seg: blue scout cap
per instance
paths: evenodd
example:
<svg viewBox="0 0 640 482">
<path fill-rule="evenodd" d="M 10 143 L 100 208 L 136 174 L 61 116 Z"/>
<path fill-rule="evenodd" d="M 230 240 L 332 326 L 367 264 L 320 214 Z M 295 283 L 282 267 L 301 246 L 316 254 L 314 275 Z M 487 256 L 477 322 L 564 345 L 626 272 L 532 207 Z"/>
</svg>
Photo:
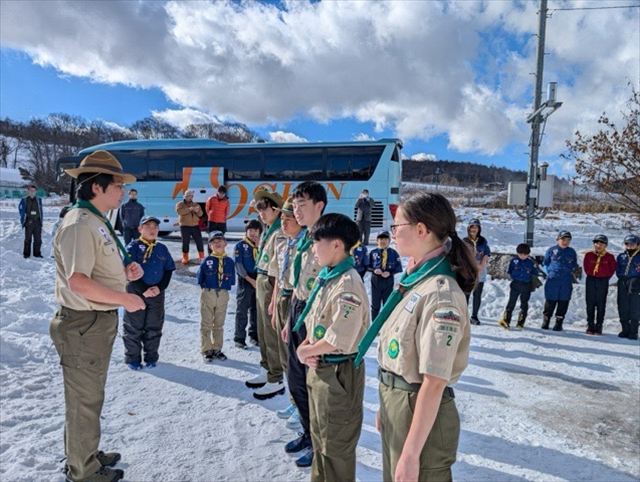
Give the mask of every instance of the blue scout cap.
<svg viewBox="0 0 640 482">
<path fill-rule="evenodd" d="M 153 216 L 144 216 L 141 220 L 139 224 L 139 226 L 141 226 L 149 222 L 153 222 L 152 221 L 158 224 L 159 226 L 161 223 L 161 222 L 157 217 Z"/>
<path fill-rule="evenodd" d="M 640 244 L 640 238 L 636 235 L 630 234 L 632 235 L 627 235 L 624 239 L 624 243 L 627 244 Z"/>
<path fill-rule="evenodd" d="M 476 226 L 480 227 L 481 225 L 479 219 L 475 218 L 470 220 L 468 226 Z"/>
<path fill-rule="evenodd" d="M 607 236 L 602 234 L 599 234 L 593 237 L 593 243 L 600 242 L 606 245 L 608 245 L 608 240 Z"/>
<path fill-rule="evenodd" d="M 216 239 L 221 239 L 226 240 L 223 232 L 219 231 L 212 231 L 209 235 L 209 242 L 211 242 L 215 240 Z"/>
<path fill-rule="evenodd" d="M 567 238 L 572 239 L 572 236 L 570 232 L 568 231 L 563 231 L 560 231 L 557 237 L 557 239 Z"/>
<path fill-rule="evenodd" d="M 377 235 L 377 239 L 384 238 L 391 238 L 389 231 L 382 231 Z"/>
</svg>

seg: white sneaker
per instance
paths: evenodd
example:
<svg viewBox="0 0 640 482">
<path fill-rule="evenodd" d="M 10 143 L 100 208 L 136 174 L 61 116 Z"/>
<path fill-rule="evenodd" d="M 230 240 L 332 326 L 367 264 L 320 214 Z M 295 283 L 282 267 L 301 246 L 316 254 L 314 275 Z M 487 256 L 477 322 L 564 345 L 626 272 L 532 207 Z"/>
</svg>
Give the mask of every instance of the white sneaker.
<svg viewBox="0 0 640 482">
<path fill-rule="evenodd" d="M 289 418 L 286 423 L 286 427 L 290 429 L 295 430 L 301 428 L 300 415 L 297 409 L 296 409 Z"/>
<path fill-rule="evenodd" d="M 253 389 L 262 387 L 266 384 L 268 380 L 267 375 L 267 371 L 261 368 L 259 374 L 252 378 L 246 381 L 245 384 L 248 388 L 253 388 Z"/>
<path fill-rule="evenodd" d="M 276 413 L 278 417 L 278 418 L 285 419 L 289 419 L 296 409 L 296 407 L 294 404 L 290 404 L 287 408 L 280 410 L 279 409 Z"/>
<path fill-rule="evenodd" d="M 261 400 L 265 400 L 273 397 L 277 395 L 285 394 L 285 388 L 284 383 L 281 381 L 276 383 L 266 383 L 263 387 L 256 390 L 253 394 L 254 398 Z"/>
</svg>

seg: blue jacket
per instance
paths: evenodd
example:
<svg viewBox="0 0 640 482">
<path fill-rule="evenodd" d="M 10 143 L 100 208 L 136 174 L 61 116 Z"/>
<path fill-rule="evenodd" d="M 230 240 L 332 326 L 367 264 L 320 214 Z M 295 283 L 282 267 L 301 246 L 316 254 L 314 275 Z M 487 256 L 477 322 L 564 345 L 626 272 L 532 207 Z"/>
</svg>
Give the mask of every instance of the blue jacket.
<svg viewBox="0 0 640 482">
<path fill-rule="evenodd" d="M 239 278 L 245 279 L 245 275 L 255 279 L 257 274 L 256 269 L 256 261 L 253 254 L 253 247 L 244 239 L 235 245 L 234 251 L 235 267 Z"/>
<path fill-rule="evenodd" d="M 565 280 L 570 283 L 573 281 L 572 274 L 578 266 L 577 259 L 577 255 L 574 249 L 570 247 L 562 248 L 556 245 L 549 248 L 546 252 L 544 257 L 543 264 L 546 268 L 548 279 L 555 279 L 557 278 Z"/>
<path fill-rule="evenodd" d="M 129 200 L 120 207 L 120 216 L 122 223 L 125 228 L 137 228 L 141 220 L 144 216 L 145 209 L 143 205 L 139 201 Z"/>
<path fill-rule="evenodd" d="M 27 215 L 27 198 L 21 198 L 19 205 L 19 212 L 21 225 L 24 227 L 26 221 Z M 43 221 L 43 217 L 42 198 L 36 197 L 38 207 L 39 211 L 38 215 L 39 215 L 40 223 L 44 222 Z"/>
<path fill-rule="evenodd" d="M 511 276 L 512 280 L 526 283 L 530 283 L 532 279 L 537 273 L 537 269 L 532 258 L 527 258 L 523 260 L 516 256 L 510 262 L 508 269 L 508 274 Z"/>
<path fill-rule="evenodd" d="M 633 257 L 629 255 L 628 251 L 624 251 L 617 256 L 617 265 L 616 274 L 619 279 L 626 278 L 640 278 L 640 252 L 638 252 Z"/>
<path fill-rule="evenodd" d="M 227 256 L 223 256 L 223 267 L 222 282 L 220 283 L 218 276 L 218 266 L 219 260 L 217 257 L 210 255 L 205 258 L 199 268 L 197 274 L 197 280 L 201 288 L 220 289 L 230 290 L 235 283 L 235 265 L 233 259 Z"/>
<path fill-rule="evenodd" d="M 144 272 L 142 280 L 147 286 L 157 286 L 161 281 L 167 271 L 174 271 L 176 268 L 174 261 L 168 249 L 164 244 L 157 242 L 153 249 L 150 257 L 145 261 L 143 261 L 147 247 L 143 242 L 138 239 L 134 239 L 127 245 L 126 250 L 130 254 L 132 261 L 136 262 L 140 264 Z"/>
<path fill-rule="evenodd" d="M 386 268 L 382 271 L 389 271 L 391 274 L 402 273 L 402 266 L 399 254 L 392 248 L 387 248 L 387 263 Z M 375 248 L 370 252 L 369 259 L 369 264 L 368 268 L 373 274 L 373 276 L 379 276 L 373 273 L 376 269 L 382 269 L 382 248 Z"/>
<path fill-rule="evenodd" d="M 355 260 L 355 268 L 358 273 L 362 276 L 366 273 L 369 263 L 369 259 L 368 250 L 366 246 L 361 245 L 353 250 L 353 256 Z"/>
</svg>

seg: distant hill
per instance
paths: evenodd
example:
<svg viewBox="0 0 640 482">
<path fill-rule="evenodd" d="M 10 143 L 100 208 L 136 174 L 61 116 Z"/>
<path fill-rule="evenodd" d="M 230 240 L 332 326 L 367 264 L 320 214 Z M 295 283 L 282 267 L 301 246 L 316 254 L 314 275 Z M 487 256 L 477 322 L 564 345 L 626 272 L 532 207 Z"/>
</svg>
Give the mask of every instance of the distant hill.
<svg viewBox="0 0 640 482">
<path fill-rule="evenodd" d="M 421 161 L 403 160 L 402 167 L 402 181 L 407 182 L 417 182 L 435 184 L 441 184 L 453 186 L 485 186 L 506 187 L 510 181 L 526 181 L 527 175 L 526 171 L 516 171 L 502 167 L 490 166 L 468 162 L 442 160 L 434 161 Z"/>
</svg>

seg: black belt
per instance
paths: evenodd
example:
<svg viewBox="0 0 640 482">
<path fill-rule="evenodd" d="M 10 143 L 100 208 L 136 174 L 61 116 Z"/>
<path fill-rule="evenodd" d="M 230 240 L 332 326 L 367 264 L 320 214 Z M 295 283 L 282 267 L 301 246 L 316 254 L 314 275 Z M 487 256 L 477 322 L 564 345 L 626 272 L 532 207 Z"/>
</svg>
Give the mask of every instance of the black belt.
<svg viewBox="0 0 640 482">
<path fill-rule="evenodd" d="M 265 275 L 268 276 L 268 271 L 260 269 L 256 269 L 257 274 L 261 275 Z"/>
<path fill-rule="evenodd" d="M 421 386 L 421 383 L 409 383 L 402 377 L 392 372 L 387 371 L 379 367 L 378 374 L 378 380 L 389 388 L 395 388 L 410 392 L 418 392 Z M 452 387 L 446 386 L 444 392 L 447 395 L 451 398 L 456 398 Z"/>
<path fill-rule="evenodd" d="M 280 292 L 280 296 L 283 297 L 291 297 L 293 293 L 293 290 L 291 289 L 281 289 Z"/>
<path fill-rule="evenodd" d="M 355 360 L 357 353 L 351 354 L 326 354 L 320 356 L 320 363 L 331 365 L 335 365 L 344 363 Z"/>
</svg>

